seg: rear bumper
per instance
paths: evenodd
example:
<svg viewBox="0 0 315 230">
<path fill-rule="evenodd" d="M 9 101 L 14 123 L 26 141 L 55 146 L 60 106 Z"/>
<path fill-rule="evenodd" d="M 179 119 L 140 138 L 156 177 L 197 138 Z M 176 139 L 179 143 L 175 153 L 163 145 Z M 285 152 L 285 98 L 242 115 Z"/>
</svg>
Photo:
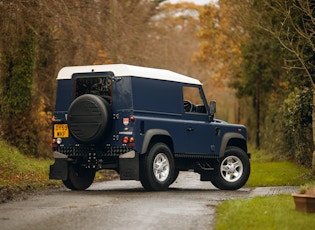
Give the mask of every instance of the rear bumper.
<svg viewBox="0 0 315 230">
<path fill-rule="evenodd" d="M 127 152 L 119 156 L 119 169 L 120 179 L 123 180 L 139 180 L 139 156 L 134 150 Z M 68 156 L 59 152 L 55 151 L 54 154 L 55 161 L 53 165 L 50 165 L 49 179 L 62 180 L 67 180 L 68 178 L 68 164 L 73 160 L 70 158 L 68 158 Z M 110 167 L 103 167 L 106 168 L 112 168 Z M 102 165 L 105 166 L 109 166 L 107 165 Z"/>
</svg>

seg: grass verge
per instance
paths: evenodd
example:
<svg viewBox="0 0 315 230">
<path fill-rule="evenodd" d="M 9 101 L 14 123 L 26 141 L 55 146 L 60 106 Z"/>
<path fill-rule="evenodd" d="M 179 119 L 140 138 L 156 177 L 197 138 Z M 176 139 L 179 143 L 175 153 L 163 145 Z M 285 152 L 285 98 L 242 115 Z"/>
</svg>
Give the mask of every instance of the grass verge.
<svg viewBox="0 0 315 230">
<path fill-rule="evenodd" d="M 304 184 L 315 178 L 314 177 L 311 172 L 311 170 L 304 167 L 291 162 L 285 161 L 280 161 L 274 160 L 272 155 L 265 154 L 263 151 L 254 151 L 251 155 L 251 173 L 248 181 L 246 185 L 251 187 L 255 187 L 262 186 L 260 187 L 269 186 L 292 186 L 294 185 L 299 186 Z"/>
<path fill-rule="evenodd" d="M 4 141 L 0 140 L 0 203 L 13 198 L 17 194 L 28 191 L 31 191 L 52 186 L 56 186 L 60 185 L 60 182 L 54 181 L 48 179 L 49 165 L 53 163 L 53 160 L 44 160 L 28 157 L 20 153 L 17 149 L 6 144 Z"/>
<path fill-rule="evenodd" d="M 2 203 L 13 199 L 16 195 L 21 193 L 43 189 L 63 186 L 62 182 L 57 180 L 49 180 L 49 166 L 54 163 L 54 160 L 40 159 L 29 157 L 22 154 L 15 148 L 7 144 L 2 140 L 0 138 L 0 203 Z M 112 179 L 117 177 L 117 173 L 111 170 L 102 170 L 96 173 L 95 181 L 100 181 Z"/>
<path fill-rule="evenodd" d="M 262 229 L 262 230 L 269 229 L 269 230 L 276 229 L 309 229 L 310 226 L 314 226 L 315 222 L 315 214 L 304 213 L 295 211 L 294 203 L 291 195 L 275 195 L 277 196 L 265 197 L 256 197 L 247 200 L 241 199 L 224 202 L 217 207 L 217 223 L 215 229 L 219 230 L 228 229 L 253 229 L 257 230 Z"/>
<path fill-rule="evenodd" d="M 304 168 L 306 167 L 299 166 L 293 163 L 284 161 L 278 162 L 259 162 L 251 161 L 251 173 L 248 181 L 246 185 L 251 187 L 277 186 L 301 185 L 307 182 L 312 179 L 312 175 L 309 169 Z"/>
</svg>

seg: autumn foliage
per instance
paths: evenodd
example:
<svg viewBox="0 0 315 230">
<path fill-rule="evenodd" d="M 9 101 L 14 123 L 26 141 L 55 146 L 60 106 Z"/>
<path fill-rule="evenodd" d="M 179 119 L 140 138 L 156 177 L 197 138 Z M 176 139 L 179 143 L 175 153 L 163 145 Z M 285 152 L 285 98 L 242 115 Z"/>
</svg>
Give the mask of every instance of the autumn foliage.
<svg viewBox="0 0 315 230">
<path fill-rule="evenodd" d="M 6 1 L 0 0 L 0 73 L 1 77 L 0 88 L 1 97 L 0 102 L 1 109 L 0 114 L 1 119 L 0 128 L 2 138 L 21 149 L 25 153 L 36 156 L 51 156 L 51 119 L 54 108 L 57 72 L 64 66 L 116 63 L 121 63 L 170 69 L 199 78 L 198 70 L 191 61 L 191 54 L 198 49 L 198 42 L 195 37 L 198 20 L 199 10 L 203 7 L 185 3 L 174 5 L 157 1 L 129 0 L 122 1 L 114 0 L 89 1 L 83 0 L 54 1 L 46 0 L 39 1 L 35 0 L 23 1 L 18 0 Z"/>
<path fill-rule="evenodd" d="M 274 153 L 275 157 L 280 158 L 285 157 L 296 161 L 307 166 L 311 165 L 313 147 L 312 132 L 312 105 L 313 81 L 312 77 L 314 72 L 314 14 L 315 4 L 311 1 L 285 1 L 281 0 L 273 1 L 268 0 L 254 1 L 219 0 L 217 6 L 210 5 L 205 7 L 200 17 L 200 29 L 197 35 L 200 40 L 200 50 L 195 56 L 196 61 L 204 63 L 205 67 L 212 71 L 217 80 L 214 82 L 224 82 L 235 89 L 240 103 L 239 114 L 242 121 L 247 125 L 249 132 L 249 141 L 257 147 Z"/>
</svg>

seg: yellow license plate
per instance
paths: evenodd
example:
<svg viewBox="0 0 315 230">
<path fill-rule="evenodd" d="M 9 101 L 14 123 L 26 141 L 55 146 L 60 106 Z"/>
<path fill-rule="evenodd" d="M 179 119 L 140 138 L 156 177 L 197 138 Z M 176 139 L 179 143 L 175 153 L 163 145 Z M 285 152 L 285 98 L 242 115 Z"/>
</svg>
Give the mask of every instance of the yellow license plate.
<svg viewBox="0 0 315 230">
<path fill-rule="evenodd" d="M 67 138 L 69 137 L 69 133 L 68 126 L 67 124 L 54 124 L 54 138 Z"/>
</svg>

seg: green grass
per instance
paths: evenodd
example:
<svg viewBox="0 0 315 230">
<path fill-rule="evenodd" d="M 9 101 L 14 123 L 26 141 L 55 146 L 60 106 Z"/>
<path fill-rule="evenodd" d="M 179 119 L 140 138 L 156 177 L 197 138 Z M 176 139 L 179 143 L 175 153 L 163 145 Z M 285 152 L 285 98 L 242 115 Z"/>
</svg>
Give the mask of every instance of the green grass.
<svg viewBox="0 0 315 230">
<path fill-rule="evenodd" d="M 306 167 L 298 166 L 294 163 L 282 161 L 284 162 L 251 162 L 251 173 L 248 181 L 246 185 L 251 187 L 264 186 L 280 186 L 297 185 L 301 185 L 305 183 L 312 178 L 310 170 L 305 168 Z"/>
<path fill-rule="evenodd" d="M 48 176 L 49 174 L 49 165 L 53 163 L 53 160 L 42 160 L 28 157 L 20 153 L 17 149 L 7 145 L 4 141 L 0 140 L 0 202 L 10 199 L 16 194 L 26 191 L 30 190 L 34 190 L 42 188 L 49 186 L 61 184 L 56 181 L 49 180 Z"/>
<path fill-rule="evenodd" d="M 263 152 L 254 151 L 251 156 L 251 173 L 248 181 L 246 186 L 256 187 L 261 186 L 278 186 L 301 185 L 306 183 L 310 180 L 314 179 L 311 173 L 311 170 L 306 168 L 302 166 L 299 166 L 291 162 L 285 161 L 275 161 L 272 156 L 267 154 L 263 154 Z"/>
<path fill-rule="evenodd" d="M 275 195 L 277 196 L 265 197 L 255 197 L 251 199 L 242 199 L 226 201 L 217 207 L 217 215 L 216 228 L 217 230 L 230 229 L 230 230 L 237 229 L 253 229 L 258 230 L 260 229 L 265 230 L 292 229 L 296 230 L 303 229 L 310 229 L 315 223 L 315 213 L 307 213 L 295 211 L 295 206 L 291 195 Z"/>
</svg>

